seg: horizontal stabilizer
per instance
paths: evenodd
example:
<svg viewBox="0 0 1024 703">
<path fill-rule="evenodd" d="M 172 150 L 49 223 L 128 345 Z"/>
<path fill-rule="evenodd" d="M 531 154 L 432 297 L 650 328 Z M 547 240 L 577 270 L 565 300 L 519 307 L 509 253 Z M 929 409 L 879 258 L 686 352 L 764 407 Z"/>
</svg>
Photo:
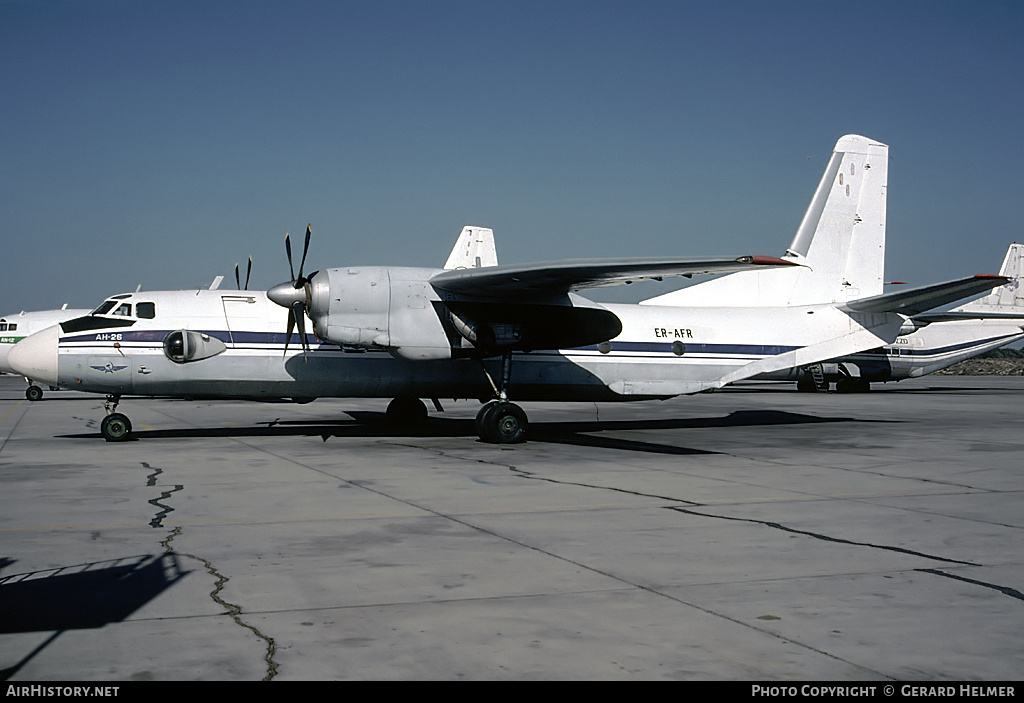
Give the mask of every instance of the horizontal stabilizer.
<svg viewBox="0 0 1024 703">
<path fill-rule="evenodd" d="M 839 307 L 850 312 L 877 313 L 894 312 L 910 316 L 916 315 L 940 306 L 990 290 L 1007 282 L 1008 277 L 991 274 L 981 274 L 975 276 L 942 283 L 928 285 L 902 291 L 850 301 Z"/>
<path fill-rule="evenodd" d="M 1007 283 L 995 289 L 987 296 L 953 309 L 949 312 L 968 316 L 953 319 L 1015 318 L 1024 314 L 1024 245 L 1015 242 L 1009 246 L 999 274 L 1010 278 Z"/>
<path fill-rule="evenodd" d="M 984 311 L 973 312 L 952 310 L 947 312 L 925 313 L 912 316 L 915 322 L 927 323 L 956 321 L 989 319 L 1011 321 L 1024 321 L 1024 311 L 996 311 L 992 312 Z"/>
<path fill-rule="evenodd" d="M 489 298 L 500 298 L 512 295 L 531 297 L 544 297 L 582 289 L 631 283 L 644 280 L 660 280 L 664 278 L 702 274 L 725 273 L 767 267 L 800 266 L 794 262 L 768 256 L 745 256 L 737 258 L 647 259 L 590 259 L 568 260 L 517 265 L 505 265 L 479 269 L 461 269 L 441 272 L 428 280 L 434 288 L 465 296 Z"/>
</svg>

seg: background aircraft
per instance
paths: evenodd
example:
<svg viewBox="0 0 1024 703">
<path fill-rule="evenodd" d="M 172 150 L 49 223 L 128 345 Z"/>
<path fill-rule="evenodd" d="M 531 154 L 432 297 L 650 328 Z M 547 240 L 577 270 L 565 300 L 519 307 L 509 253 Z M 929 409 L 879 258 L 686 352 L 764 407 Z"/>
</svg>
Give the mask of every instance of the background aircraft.
<svg viewBox="0 0 1024 703">
<path fill-rule="evenodd" d="M 41 330 L 61 322 L 87 314 L 89 310 L 75 309 L 68 309 L 66 303 L 61 309 L 44 311 L 26 312 L 3 316 L 0 320 L 0 372 L 7 373 L 17 373 L 8 363 L 7 359 L 10 351 L 18 341 Z M 25 378 L 29 385 L 26 391 L 26 397 L 30 400 L 40 400 L 43 396 L 43 389 L 34 383 L 33 379 Z"/>
<path fill-rule="evenodd" d="M 698 393 L 758 375 L 821 362 L 894 342 L 909 315 L 980 293 L 1006 281 L 1002 276 L 976 276 L 890 294 L 882 294 L 888 146 L 851 134 L 841 138 L 785 257 L 754 256 L 677 259 L 580 260 L 484 267 L 484 257 L 467 259 L 458 242 L 446 269 L 376 266 L 335 268 L 303 275 L 310 238 L 308 227 L 297 275 L 292 267 L 290 238 L 285 239 L 292 279 L 265 293 L 208 291 L 123 294 L 90 315 L 55 326 L 22 341 L 9 355 L 12 366 L 58 385 L 111 394 L 101 432 L 110 441 L 130 436 L 130 420 L 114 410 L 122 393 L 188 397 L 390 397 L 389 418 L 413 422 L 427 415 L 421 398 L 490 398 L 477 415 L 477 432 L 485 442 L 521 442 L 528 426 L 525 412 L 510 400 L 635 400 Z M 576 293 L 587 288 L 670 277 L 746 271 L 757 285 L 746 307 L 598 304 Z M 129 315 L 115 319 L 109 311 L 128 305 Z M 777 267 L 777 277 L 765 276 L 765 269 Z M 295 329 L 299 343 L 289 347 Z M 315 340 L 305 333 L 311 323 Z"/>
<path fill-rule="evenodd" d="M 912 316 L 894 344 L 864 352 L 842 359 L 793 370 L 790 378 L 796 378 L 799 389 L 805 391 L 828 390 L 828 384 L 835 381 L 838 392 L 860 392 L 869 390 L 871 382 L 897 381 L 927 375 L 983 353 L 1024 339 L 1024 245 L 1015 243 L 1010 245 L 1000 270 L 1009 280 L 985 297 L 946 312 L 926 313 Z"/>
</svg>

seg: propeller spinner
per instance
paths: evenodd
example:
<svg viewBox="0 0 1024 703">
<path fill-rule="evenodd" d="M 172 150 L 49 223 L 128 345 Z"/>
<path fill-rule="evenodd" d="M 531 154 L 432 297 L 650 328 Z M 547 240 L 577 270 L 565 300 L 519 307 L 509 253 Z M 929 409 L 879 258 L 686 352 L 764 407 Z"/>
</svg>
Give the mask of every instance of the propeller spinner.
<svg viewBox="0 0 1024 703">
<path fill-rule="evenodd" d="M 304 324 L 304 315 L 308 313 L 310 303 L 309 298 L 309 281 L 316 272 L 308 277 L 303 277 L 303 270 L 311 235 L 311 225 L 308 224 L 297 277 L 294 272 L 290 239 L 286 232 L 285 245 L 292 280 L 272 287 L 267 292 L 267 297 L 273 302 L 289 310 L 287 324 L 285 354 L 291 339 L 293 329 L 297 328 L 302 346 L 304 358 L 309 347 Z"/>
</svg>

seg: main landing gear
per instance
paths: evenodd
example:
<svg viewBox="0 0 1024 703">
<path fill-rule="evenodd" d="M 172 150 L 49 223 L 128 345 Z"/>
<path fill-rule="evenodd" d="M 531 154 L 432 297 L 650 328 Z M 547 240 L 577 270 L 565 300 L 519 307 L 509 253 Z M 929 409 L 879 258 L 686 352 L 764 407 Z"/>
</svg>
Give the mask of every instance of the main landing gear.
<svg viewBox="0 0 1024 703">
<path fill-rule="evenodd" d="M 124 414 L 115 412 L 120 396 L 118 395 L 108 395 L 104 404 L 107 414 L 101 423 L 100 430 L 102 435 L 106 441 L 111 442 L 127 441 L 130 438 L 132 430 L 132 426 L 128 417 Z"/>
<path fill-rule="evenodd" d="M 483 405 L 477 415 L 475 422 L 475 427 L 478 437 L 485 442 L 499 444 L 519 443 L 524 441 L 528 424 L 526 413 L 518 406 L 506 400 L 494 399 Z"/>
<path fill-rule="evenodd" d="M 385 412 L 386 423 L 393 427 L 420 427 L 426 423 L 428 414 L 426 406 L 419 398 L 411 397 L 397 397 L 390 402 Z"/>
<path fill-rule="evenodd" d="M 478 437 L 485 442 L 499 444 L 519 443 L 525 441 L 528 425 L 526 413 L 518 406 L 508 401 L 506 390 L 509 383 L 511 368 L 511 352 L 502 356 L 500 387 L 496 384 L 484 366 L 484 372 L 497 397 L 485 403 L 476 415 L 475 426 Z"/>
</svg>

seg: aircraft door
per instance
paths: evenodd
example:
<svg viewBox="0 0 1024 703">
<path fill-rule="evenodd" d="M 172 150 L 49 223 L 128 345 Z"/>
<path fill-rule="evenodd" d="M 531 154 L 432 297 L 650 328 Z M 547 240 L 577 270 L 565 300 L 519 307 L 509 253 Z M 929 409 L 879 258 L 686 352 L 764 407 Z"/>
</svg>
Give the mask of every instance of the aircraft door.
<svg viewBox="0 0 1024 703">
<path fill-rule="evenodd" d="M 267 377 L 270 360 L 277 357 L 266 352 L 274 345 L 276 336 L 283 338 L 285 330 L 285 314 L 283 310 L 274 306 L 273 315 L 268 315 L 267 300 L 243 293 L 222 296 L 223 308 L 230 340 L 232 363 L 227 373 L 229 377 L 237 379 L 262 379 Z M 281 321 L 279 330 L 268 329 L 268 318 L 275 319 L 278 311 Z"/>
<path fill-rule="evenodd" d="M 265 314 L 256 297 L 251 295 L 237 294 L 239 295 L 223 295 L 222 301 L 231 343 L 236 347 L 243 344 L 250 344 L 256 342 L 257 331 L 262 330 L 265 323 Z"/>
</svg>

